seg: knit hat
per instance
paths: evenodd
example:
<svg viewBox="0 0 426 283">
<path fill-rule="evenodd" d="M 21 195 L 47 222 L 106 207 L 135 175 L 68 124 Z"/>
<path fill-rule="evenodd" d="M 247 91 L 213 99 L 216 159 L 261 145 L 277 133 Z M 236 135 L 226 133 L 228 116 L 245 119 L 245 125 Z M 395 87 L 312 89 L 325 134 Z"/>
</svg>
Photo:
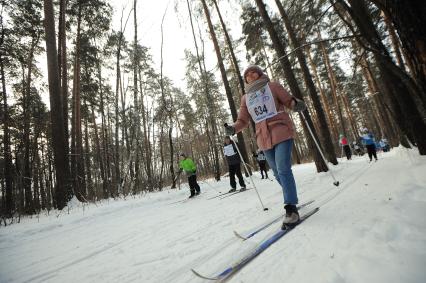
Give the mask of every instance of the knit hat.
<svg viewBox="0 0 426 283">
<path fill-rule="evenodd" d="M 244 81 L 247 83 L 246 79 L 245 79 L 247 74 L 249 71 L 253 71 L 259 74 L 259 76 L 262 76 L 264 73 L 262 69 L 262 68 L 257 65 L 249 65 L 245 70 L 243 74 Z"/>
</svg>

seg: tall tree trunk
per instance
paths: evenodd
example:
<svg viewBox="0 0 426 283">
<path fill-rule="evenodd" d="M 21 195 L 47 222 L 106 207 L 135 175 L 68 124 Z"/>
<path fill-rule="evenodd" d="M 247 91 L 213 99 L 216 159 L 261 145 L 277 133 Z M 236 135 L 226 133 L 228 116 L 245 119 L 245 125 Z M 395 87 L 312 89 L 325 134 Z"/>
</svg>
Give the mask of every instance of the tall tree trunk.
<svg viewBox="0 0 426 283">
<path fill-rule="evenodd" d="M 104 97 L 102 77 L 102 73 L 100 63 L 100 59 L 96 58 L 97 69 L 98 71 L 99 95 L 100 103 L 99 108 L 101 116 L 101 127 L 102 149 L 99 157 L 101 169 L 102 184 L 103 194 L 103 198 L 107 198 L 111 195 L 109 183 L 110 177 L 108 150 L 108 138 L 106 121 L 104 105 Z M 92 110 L 92 115 L 94 115 L 93 108 Z"/>
<path fill-rule="evenodd" d="M 66 34 L 66 18 L 67 0 L 60 0 L 59 5 L 60 9 L 59 14 L 58 43 L 58 64 L 60 79 L 61 94 L 63 114 L 64 119 L 65 145 L 65 150 L 66 154 L 65 159 L 68 164 L 69 162 L 69 154 L 70 150 L 69 145 L 68 112 L 68 76 L 67 57 Z M 67 196 L 71 197 L 73 193 L 71 187 L 68 187 Z"/>
<path fill-rule="evenodd" d="M 141 95 L 140 104 L 142 118 L 143 134 L 143 144 L 145 160 L 144 165 L 145 163 L 145 169 L 147 177 L 147 186 L 149 191 L 152 191 L 154 187 L 153 164 L 152 166 L 152 148 L 148 134 L 149 134 L 149 129 L 147 125 L 147 118 L 148 112 L 146 109 L 144 99 L 144 92 L 142 86 L 142 79 L 141 70 L 139 67 L 139 78 L 140 82 L 139 86 Z"/>
<path fill-rule="evenodd" d="M 86 190 L 88 197 L 88 199 L 92 201 L 95 199 L 94 188 L 92 178 L 92 172 L 91 167 L 92 169 L 91 160 L 91 151 L 89 143 L 88 119 L 89 116 L 84 118 L 84 145 L 85 143 L 84 150 L 84 157 L 86 177 Z M 87 105 L 86 100 L 83 101 L 87 113 L 89 113 L 89 109 Z"/>
<path fill-rule="evenodd" d="M 4 61 L 3 54 L 4 53 L 0 52 L 0 73 L 2 86 L 3 102 L 3 135 L 4 167 L 5 189 L 5 195 L 2 196 L 5 200 L 5 217 L 11 217 L 13 212 L 13 188 L 12 165 L 11 145 L 10 140 L 9 117 L 9 111 L 7 101 L 6 78 L 5 80 Z M 0 41 L 0 47 L 4 41 L 5 34 L 3 26 L 3 17 L 1 17 L 1 21 L 2 31 Z"/>
<path fill-rule="evenodd" d="M 137 54 L 138 48 L 138 31 L 137 26 L 138 28 L 137 21 L 137 0 L 134 0 L 133 3 L 134 28 L 134 36 L 133 71 L 133 81 L 134 111 L 134 115 L 135 121 L 133 121 L 134 128 L 133 131 L 135 135 L 135 142 L 136 140 L 135 149 L 135 163 L 134 167 L 135 173 L 135 187 L 139 189 L 140 183 L 140 172 L 139 174 L 140 168 L 139 162 L 140 156 L 139 146 L 140 126 L 139 108 L 138 97 L 138 75 L 139 59 Z"/>
<path fill-rule="evenodd" d="M 315 80 L 317 84 L 317 86 L 320 91 L 320 95 L 322 103 L 323 106 L 324 104 L 325 111 L 327 115 L 331 130 L 332 134 L 332 140 L 337 141 L 339 136 L 337 130 L 336 123 L 334 117 L 331 112 L 328 100 L 322 83 L 318 74 L 317 67 L 311 55 L 309 46 L 307 46 L 305 50 L 306 50 L 311 67 L 313 71 Z"/>
<path fill-rule="evenodd" d="M 169 139 L 170 161 L 169 169 L 172 180 L 172 188 L 175 188 L 176 184 L 175 185 L 176 181 L 174 169 L 174 148 L 172 135 L 173 127 L 173 118 L 172 120 L 173 112 L 172 104 L 171 98 L 168 105 L 165 95 L 164 83 L 163 74 L 163 43 L 164 45 L 163 36 L 164 36 L 163 25 L 167 10 L 163 14 L 161 25 L 161 38 L 160 61 L 161 59 L 160 66 L 160 83 L 161 93 L 164 105 L 164 110 L 167 112 L 169 125 L 168 135 Z"/>
<path fill-rule="evenodd" d="M 383 15 L 384 21 L 386 25 L 387 30 L 388 30 L 392 45 L 395 55 L 398 65 L 402 70 L 406 71 L 403 59 L 402 58 L 399 41 L 392 23 L 387 13 L 383 12 Z"/>
<path fill-rule="evenodd" d="M 62 210 L 66 205 L 68 200 L 67 196 L 69 176 L 69 166 L 66 160 L 65 143 L 64 116 L 63 115 L 62 100 L 60 94 L 60 82 L 58 70 L 58 66 L 54 22 L 53 4 L 51 0 L 44 0 L 44 12 L 45 18 L 44 22 L 45 30 L 47 60 L 48 78 L 50 102 L 51 114 L 51 121 L 52 143 L 53 147 L 56 176 L 56 195 L 55 199 L 57 208 Z"/>
<path fill-rule="evenodd" d="M 278 35 L 275 30 L 272 22 L 266 10 L 265 5 L 262 0 L 256 0 L 256 3 L 259 10 L 261 16 L 270 36 L 273 43 L 273 46 L 280 60 L 281 67 L 283 68 L 287 82 L 293 95 L 299 99 L 303 100 L 303 96 L 298 84 L 295 76 L 291 68 L 291 64 L 285 52 L 285 46 L 283 41 L 281 41 Z M 309 147 L 313 155 L 316 166 L 318 172 L 324 172 L 328 171 L 327 167 L 315 145 L 313 138 L 311 137 L 307 127 L 310 127 L 316 140 L 319 141 L 318 136 L 315 130 L 310 116 L 308 111 L 304 111 L 304 115 L 307 120 L 303 119 L 301 115 L 300 116 L 304 130 L 305 135 L 307 139 Z"/>
<path fill-rule="evenodd" d="M 25 212 L 29 214 L 35 213 L 32 202 L 33 199 L 31 186 L 32 182 L 32 177 L 30 157 L 30 126 L 31 118 L 32 114 L 30 110 L 31 98 L 31 91 L 34 50 L 39 40 L 39 35 L 35 35 L 32 39 L 27 64 L 28 68 L 27 71 L 27 75 L 25 84 L 25 88 L 23 91 L 23 105 L 24 127 L 23 133 L 24 153 L 24 171 L 23 180 L 25 196 Z"/>
<path fill-rule="evenodd" d="M 74 173 L 73 177 L 75 186 L 74 191 L 76 196 L 79 201 L 84 202 L 86 189 L 83 146 L 82 138 L 81 111 L 81 75 L 80 52 L 81 32 L 82 8 L 79 2 L 77 21 L 76 49 L 75 54 L 73 86 L 73 115 L 74 113 L 72 128 L 74 141 L 72 142 L 74 150 L 73 151 L 73 155 L 74 163 L 72 172 Z"/>
<path fill-rule="evenodd" d="M 40 192 L 41 210 L 45 210 L 47 207 L 47 185 L 48 187 L 47 179 L 47 175 L 45 170 L 47 161 L 46 158 L 45 149 L 45 145 L 42 141 L 40 150 L 41 154 L 41 161 L 43 165 L 38 166 L 39 173 L 41 177 L 40 180 Z M 42 137 L 45 138 L 47 137 Z"/>
<path fill-rule="evenodd" d="M 233 120 L 236 121 L 238 116 L 231 89 L 226 75 L 226 71 L 223 63 L 223 59 L 218 42 L 211 19 L 209 11 L 205 0 L 201 0 L 206 19 L 208 24 L 209 30 L 211 37 L 215 50 L 218 62 L 219 67 L 221 74 L 227 98 Z M 243 162 L 248 162 L 248 157 L 245 143 L 244 138 L 242 132 L 237 135 L 238 141 L 240 151 L 243 158 Z M 249 173 L 251 174 L 251 172 L 246 172 L 246 174 Z"/>
<path fill-rule="evenodd" d="M 108 195 L 105 191 L 105 186 L 107 182 L 106 180 L 105 173 L 104 158 L 101 149 L 98 126 L 97 127 L 96 118 L 93 105 L 92 103 L 90 106 L 91 111 L 92 121 L 94 128 L 94 134 L 96 150 L 96 160 L 98 160 L 101 177 L 101 181 L 103 185 L 103 195 L 105 198 L 105 194 Z M 97 193 L 96 195 L 96 199 L 98 197 Z"/>
<path fill-rule="evenodd" d="M 342 110 L 338 99 L 337 88 L 337 81 L 336 79 L 329 60 L 328 54 L 326 50 L 323 42 L 319 43 L 323 58 L 326 66 L 327 72 L 328 77 L 334 104 L 336 111 L 337 111 L 341 127 L 340 129 L 344 136 L 348 136 L 347 135 L 345 124 L 345 119 L 344 121 Z M 319 40 L 322 40 L 321 34 L 319 30 L 318 33 Z"/>
<path fill-rule="evenodd" d="M 119 130 L 120 132 L 119 125 L 119 107 L 120 85 L 120 81 L 121 73 L 120 62 L 122 42 L 123 35 L 121 31 L 120 32 L 119 39 L 116 54 L 116 82 L 115 105 L 114 104 L 115 111 L 115 139 L 114 162 L 114 176 L 112 184 L 113 188 L 112 189 L 112 194 L 117 197 L 119 193 L 119 187 L 121 183 L 120 168 L 120 155 L 119 148 L 120 150 Z"/>
<path fill-rule="evenodd" d="M 296 50 L 296 57 L 298 58 L 299 64 L 301 68 L 304 80 L 314 107 L 315 111 L 317 115 L 319 127 L 319 132 L 322 138 L 323 145 L 325 154 L 328 160 L 335 165 L 337 165 L 337 161 L 329 128 L 327 124 L 326 118 L 314 83 L 307 64 L 305 56 L 302 51 L 301 44 L 295 33 L 294 29 L 286 12 L 283 6 L 279 0 L 275 0 L 283 20 L 291 42 L 293 49 L 300 48 Z"/>
<path fill-rule="evenodd" d="M 189 0 L 187 0 L 187 4 L 188 10 L 190 16 L 190 20 L 193 38 L 196 51 L 198 65 L 202 78 L 204 94 L 207 100 L 211 102 L 211 107 L 208 107 L 208 113 L 212 127 L 213 140 L 212 144 L 214 152 L 214 165 L 215 179 L 219 182 L 221 173 L 220 175 L 219 155 L 217 147 L 217 144 L 221 144 L 220 143 L 217 138 L 217 133 L 218 131 L 216 121 L 214 117 L 214 113 L 216 112 L 215 108 L 215 104 L 211 96 L 211 92 L 209 87 L 208 78 L 207 72 L 205 67 L 204 52 L 202 57 L 200 56 L 197 42 L 193 25 L 192 14 L 191 9 L 189 4 Z"/>
<path fill-rule="evenodd" d="M 213 0 L 213 2 L 216 8 L 222 28 L 223 31 L 225 36 L 226 42 L 228 46 L 235 72 L 236 77 L 237 76 L 239 87 L 240 85 L 240 94 L 241 96 L 245 94 L 245 90 L 244 81 L 241 74 L 239 67 L 238 61 L 236 57 L 233 45 L 230 37 L 225 24 L 222 17 L 219 7 L 217 3 L 217 0 Z M 251 124 L 253 133 L 255 134 L 256 130 L 255 129 L 255 125 L 254 121 L 251 120 Z"/>
<path fill-rule="evenodd" d="M 241 94 L 245 94 L 244 80 L 243 79 L 239 68 L 238 61 L 235 54 L 232 42 L 221 14 L 219 7 L 217 3 L 217 0 L 213 0 L 213 2 L 216 8 L 222 28 L 223 31 L 225 36 L 226 42 L 228 46 L 236 74 L 240 88 Z"/>
</svg>

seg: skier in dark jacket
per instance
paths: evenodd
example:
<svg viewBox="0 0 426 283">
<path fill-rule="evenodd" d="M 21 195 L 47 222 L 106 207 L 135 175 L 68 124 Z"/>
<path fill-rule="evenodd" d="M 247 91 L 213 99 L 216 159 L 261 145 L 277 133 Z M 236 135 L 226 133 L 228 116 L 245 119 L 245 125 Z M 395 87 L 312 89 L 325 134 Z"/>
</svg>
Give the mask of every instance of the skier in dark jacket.
<svg viewBox="0 0 426 283">
<path fill-rule="evenodd" d="M 236 191 L 236 184 L 235 175 L 237 175 L 241 188 L 240 190 L 242 191 L 246 189 L 246 187 L 241 171 L 241 160 L 237 150 L 236 146 L 229 136 L 225 136 L 224 149 L 224 154 L 226 157 L 229 169 L 229 173 L 231 189 L 229 192 L 232 192 Z"/>
<path fill-rule="evenodd" d="M 260 170 L 260 172 L 263 180 L 264 178 L 268 179 L 267 169 L 266 164 L 266 157 L 263 151 L 259 149 L 257 152 L 257 154 L 255 153 L 253 153 L 253 155 L 256 159 L 258 163 Z M 264 175 L 265 173 L 265 177 Z"/>
<path fill-rule="evenodd" d="M 361 138 L 363 145 L 367 146 L 366 147 L 370 162 L 372 161 L 372 157 L 374 156 L 376 162 L 378 160 L 377 158 L 375 142 L 375 139 L 372 133 L 367 130 L 369 129 L 365 128 L 363 128 L 361 134 Z"/>
</svg>

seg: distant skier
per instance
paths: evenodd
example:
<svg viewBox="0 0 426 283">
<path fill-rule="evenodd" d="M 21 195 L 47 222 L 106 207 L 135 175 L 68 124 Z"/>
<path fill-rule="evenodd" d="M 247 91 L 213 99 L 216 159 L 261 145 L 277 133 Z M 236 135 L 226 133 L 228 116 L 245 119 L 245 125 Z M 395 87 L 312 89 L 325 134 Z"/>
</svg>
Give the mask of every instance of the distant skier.
<svg viewBox="0 0 426 283">
<path fill-rule="evenodd" d="M 301 100 L 297 99 L 289 94 L 279 82 L 270 82 L 269 78 L 259 66 L 251 65 L 244 72 L 245 87 L 246 93 L 242 96 L 240 106 L 238 118 L 234 125 L 226 125 L 226 134 L 231 135 L 240 132 L 249 125 L 251 119 L 255 122 L 257 143 L 258 147 L 264 151 L 268 164 L 273 171 L 276 178 L 282 189 L 284 200 L 284 207 L 286 211 L 283 223 L 283 228 L 287 225 L 296 224 L 300 219 L 297 207 L 298 200 L 295 180 L 291 168 L 291 157 L 294 135 L 294 127 L 288 114 L 284 108 L 288 108 L 298 112 L 306 110 L 306 104 Z"/>
<path fill-rule="evenodd" d="M 346 137 L 342 134 L 340 134 L 340 138 L 339 142 L 343 149 L 348 160 L 350 160 L 352 155 L 351 150 Z"/>
<path fill-rule="evenodd" d="M 241 191 L 242 191 L 246 190 L 246 186 L 241 172 L 241 160 L 237 150 L 236 146 L 229 136 L 225 136 L 224 147 L 224 154 L 226 158 L 228 165 L 230 181 L 231 190 L 228 192 L 235 192 L 236 190 L 236 184 L 235 175 L 237 176 L 239 181 L 239 185 L 241 186 Z"/>
<path fill-rule="evenodd" d="M 363 151 L 360 145 L 355 141 L 354 141 L 352 145 L 353 150 L 358 156 L 362 156 L 363 155 Z"/>
<path fill-rule="evenodd" d="M 256 159 L 259 167 L 260 168 L 260 172 L 262 177 L 262 179 L 268 179 L 268 176 L 266 164 L 266 157 L 263 151 L 259 149 L 257 152 L 258 153 L 253 153 L 253 155 Z"/>
<path fill-rule="evenodd" d="M 190 194 L 189 198 L 195 197 L 193 196 L 200 194 L 200 187 L 198 183 L 197 182 L 196 169 L 196 165 L 193 160 L 188 157 L 185 153 L 181 153 L 180 156 L 180 161 L 179 163 L 180 169 L 178 173 L 180 175 L 184 170 L 186 174 L 187 174 L 189 187 L 190 189 Z"/>
<path fill-rule="evenodd" d="M 361 134 L 361 139 L 364 146 L 365 144 L 367 151 L 368 155 L 371 163 L 372 159 L 373 155 L 374 157 L 376 162 L 378 160 L 377 157 L 376 151 L 375 140 L 373 134 L 370 132 L 369 132 L 367 128 L 363 128 Z"/>
<path fill-rule="evenodd" d="M 380 141 L 380 145 L 383 150 L 383 152 L 389 152 L 390 150 L 390 146 L 387 139 L 386 138 L 382 138 Z"/>
</svg>

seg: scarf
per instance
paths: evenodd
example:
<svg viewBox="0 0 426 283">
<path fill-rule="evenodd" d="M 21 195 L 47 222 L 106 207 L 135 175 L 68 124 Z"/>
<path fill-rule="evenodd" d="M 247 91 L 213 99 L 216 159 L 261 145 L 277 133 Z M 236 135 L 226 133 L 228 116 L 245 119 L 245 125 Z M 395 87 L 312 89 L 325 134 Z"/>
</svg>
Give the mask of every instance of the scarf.
<svg viewBox="0 0 426 283">
<path fill-rule="evenodd" d="M 270 80 L 268 76 L 266 74 L 262 74 L 260 78 L 250 83 L 245 83 L 245 89 L 246 93 L 249 93 L 254 92 L 260 89 L 266 85 Z"/>
</svg>

